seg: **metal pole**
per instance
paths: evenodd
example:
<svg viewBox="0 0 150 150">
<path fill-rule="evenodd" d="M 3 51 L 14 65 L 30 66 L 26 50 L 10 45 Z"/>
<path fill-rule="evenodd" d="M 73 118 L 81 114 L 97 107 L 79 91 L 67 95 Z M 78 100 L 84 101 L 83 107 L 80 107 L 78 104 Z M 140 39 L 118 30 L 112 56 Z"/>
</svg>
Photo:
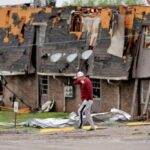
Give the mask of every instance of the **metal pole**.
<svg viewBox="0 0 150 150">
<path fill-rule="evenodd" d="M 14 120 L 15 122 L 14 125 L 16 129 L 16 126 L 17 114 L 18 113 L 14 112 Z"/>
</svg>

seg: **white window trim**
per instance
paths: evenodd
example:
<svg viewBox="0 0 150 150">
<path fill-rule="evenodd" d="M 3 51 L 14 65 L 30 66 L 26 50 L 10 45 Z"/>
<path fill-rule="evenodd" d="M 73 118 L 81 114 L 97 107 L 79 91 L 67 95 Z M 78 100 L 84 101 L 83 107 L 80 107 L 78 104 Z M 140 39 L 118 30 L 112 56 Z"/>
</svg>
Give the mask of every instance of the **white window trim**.
<svg viewBox="0 0 150 150">
<path fill-rule="evenodd" d="M 42 91 L 41 91 L 41 95 L 45 96 L 44 95 L 46 96 L 49 95 L 49 76 L 47 76 L 47 85 L 48 87 L 47 87 L 47 94 L 44 93 L 42 93 Z M 40 86 L 41 86 L 42 75 L 40 80 Z M 41 90 L 42 90 L 42 89 Z"/>
<path fill-rule="evenodd" d="M 102 94 L 102 85 L 101 87 L 102 83 L 102 81 L 103 80 L 99 79 L 96 80 L 99 80 L 100 84 L 100 97 L 96 98 L 93 98 L 93 100 L 100 101 L 102 96 L 101 92 Z M 94 78 L 90 79 L 93 80 L 96 78 Z M 94 87 L 93 86 L 93 88 L 94 88 Z"/>
</svg>

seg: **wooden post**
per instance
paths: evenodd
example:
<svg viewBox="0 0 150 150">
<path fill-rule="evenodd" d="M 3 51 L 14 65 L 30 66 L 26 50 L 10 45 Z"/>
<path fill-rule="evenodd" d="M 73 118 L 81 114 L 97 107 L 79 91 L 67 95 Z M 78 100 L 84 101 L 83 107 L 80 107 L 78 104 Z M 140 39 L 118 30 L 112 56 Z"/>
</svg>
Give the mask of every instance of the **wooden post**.
<svg viewBox="0 0 150 150">
<path fill-rule="evenodd" d="M 149 103 L 150 91 L 150 81 L 149 79 L 149 84 L 147 93 L 146 97 L 146 101 L 144 106 L 143 113 L 141 114 L 145 115 L 147 112 Z"/>
<path fill-rule="evenodd" d="M 120 86 L 118 84 L 117 89 L 117 93 L 118 105 L 118 109 L 121 109 L 121 104 L 120 91 Z"/>
<path fill-rule="evenodd" d="M 64 94 L 63 99 L 63 112 L 66 112 L 66 98 Z M 63 84 L 63 89 L 65 89 L 65 84 Z"/>
<path fill-rule="evenodd" d="M 17 116 L 18 109 L 19 105 L 19 103 L 15 101 L 14 104 L 14 122 L 15 120 L 14 125 L 16 129 Z"/>
<path fill-rule="evenodd" d="M 137 93 L 138 83 L 138 79 L 135 79 L 134 88 L 132 101 L 131 110 L 131 116 L 133 119 L 135 109 L 135 105 Z"/>
</svg>

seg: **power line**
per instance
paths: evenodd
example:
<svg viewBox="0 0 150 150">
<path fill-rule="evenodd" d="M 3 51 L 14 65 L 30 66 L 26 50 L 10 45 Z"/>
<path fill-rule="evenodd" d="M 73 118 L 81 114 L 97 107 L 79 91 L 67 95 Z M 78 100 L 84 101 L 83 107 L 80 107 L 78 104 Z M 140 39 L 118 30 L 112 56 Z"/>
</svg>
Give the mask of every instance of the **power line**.
<svg viewBox="0 0 150 150">
<path fill-rule="evenodd" d="M 20 45 L 16 46 L 0 46 L 1 49 L 14 48 L 22 48 L 36 46 L 46 46 L 56 44 L 64 44 L 73 43 L 84 42 L 88 40 L 91 40 L 89 39 L 85 39 L 81 40 L 75 40 L 77 41 L 73 40 L 69 41 L 55 42 L 46 43 L 40 44 L 32 44 L 24 45 L 18 46 Z M 137 36 L 141 36 L 144 34 L 138 34 L 134 35 L 128 34 L 129 35 L 121 36 L 119 37 L 121 38 L 132 37 Z M 97 39 L 98 41 L 101 40 L 108 40 L 112 38 L 110 37 L 111 38 L 105 37 Z"/>
<path fill-rule="evenodd" d="M 31 106 L 29 105 L 25 102 L 24 101 L 21 97 L 20 97 L 11 89 L 7 86 L 7 81 L 5 77 L 3 76 L 1 76 L 3 81 L 2 80 L 2 85 L 10 92 L 22 103 L 30 109 L 31 109 Z M 29 99 L 30 97 L 29 96 L 25 94 Z M 22 90 L 23 94 L 25 93 L 23 92 Z M 3 83 L 4 82 L 6 83 Z"/>
</svg>

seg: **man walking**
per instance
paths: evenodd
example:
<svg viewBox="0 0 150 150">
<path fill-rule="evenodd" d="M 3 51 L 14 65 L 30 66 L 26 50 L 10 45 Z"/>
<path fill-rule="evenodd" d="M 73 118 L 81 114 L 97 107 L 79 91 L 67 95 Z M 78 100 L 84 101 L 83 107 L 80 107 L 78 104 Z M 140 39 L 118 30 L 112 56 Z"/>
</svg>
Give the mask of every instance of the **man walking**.
<svg viewBox="0 0 150 150">
<path fill-rule="evenodd" d="M 85 76 L 83 72 L 79 71 L 74 78 L 75 79 L 74 84 L 76 84 L 80 85 L 80 89 L 81 95 L 82 104 L 80 106 L 78 110 L 79 120 L 78 128 L 82 128 L 83 124 L 83 114 L 85 113 L 86 118 L 89 123 L 91 127 L 89 130 L 95 130 L 95 126 L 93 120 L 91 116 L 91 107 L 93 103 L 93 89 L 92 84 L 89 78 Z"/>
</svg>

